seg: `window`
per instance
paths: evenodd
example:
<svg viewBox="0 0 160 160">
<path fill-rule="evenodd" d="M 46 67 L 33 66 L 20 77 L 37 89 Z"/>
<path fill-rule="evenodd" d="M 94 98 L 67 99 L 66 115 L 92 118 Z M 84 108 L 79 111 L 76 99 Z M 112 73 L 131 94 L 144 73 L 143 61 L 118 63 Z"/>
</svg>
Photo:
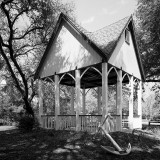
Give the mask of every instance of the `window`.
<svg viewBox="0 0 160 160">
<path fill-rule="evenodd" d="M 127 44 L 130 44 L 130 33 L 128 29 L 126 29 L 125 32 L 125 40 Z"/>
</svg>

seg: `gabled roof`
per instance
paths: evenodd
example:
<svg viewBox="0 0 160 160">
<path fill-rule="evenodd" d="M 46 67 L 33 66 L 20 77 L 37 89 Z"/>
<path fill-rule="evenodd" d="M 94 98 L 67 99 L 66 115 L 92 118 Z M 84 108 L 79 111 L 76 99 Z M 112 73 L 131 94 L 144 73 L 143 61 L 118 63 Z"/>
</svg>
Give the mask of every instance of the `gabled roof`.
<svg viewBox="0 0 160 160">
<path fill-rule="evenodd" d="M 114 23 L 101 29 L 91 33 L 89 37 L 106 55 L 108 59 L 111 55 L 121 35 L 130 21 L 131 19 L 131 17 L 127 17 Z"/>
<path fill-rule="evenodd" d="M 82 27 L 77 23 L 67 16 L 62 13 L 61 13 L 58 20 L 52 35 L 42 58 L 39 64 L 35 74 L 35 79 L 39 78 L 38 77 L 39 72 L 47 55 L 50 48 L 54 39 L 55 39 L 56 35 L 61 24 L 64 21 L 73 27 L 92 48 L 102 57 L 103 61 L 105 61 L 107 62 L 112 54 L 117 45 L 117 43 L 127 27 L 130 26 L 131 28 L 132 34 L 135 35 L 134 30 L 134 28 L 132 16 L 128 17 L 127 17 L 101 29 L 94 32 L 89 32 Z M 138 50 L 137 44 L 136 43 L 135 36 L 133 36 L 134 46 L 135 48 L 138 61 L 138 65 L 139 64 L 142 77 L 143 81 L 145 78 L 144 73 L 140 56 Z"/>
</svg>

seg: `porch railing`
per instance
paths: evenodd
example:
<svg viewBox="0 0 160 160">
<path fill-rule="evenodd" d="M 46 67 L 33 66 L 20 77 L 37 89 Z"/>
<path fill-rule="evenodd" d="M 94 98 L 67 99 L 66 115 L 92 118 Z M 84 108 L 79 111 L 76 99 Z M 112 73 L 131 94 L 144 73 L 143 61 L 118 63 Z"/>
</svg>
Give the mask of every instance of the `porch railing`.
<svg viewBox="0 0 160 160">
<path fill-rule="evenodd" d="M 55 115 L 43 115 L 41 116 L 42 120 L 42 128 L 51 129 L 55 129 Z"/>
<path fill-rule="evenodd" d="M 102 115 L 79 115 L 80 130 L 83 131 L 92 132 L 96 132 L 98 128 L 99 122 L 101 123 L 102 117 Z M 76 128 L 76 115 L 58 115 L 58 128 L 59 130 L 74 129 Z M 42 120 L 42 127 L 48 129 L 55 129 L 55 115 L 43 115 L 41 116 Z M 119 121 L 120 115 L 112 115 L 113 119 L 114 127 L 113 131 L 117 131 L 117 122 Z M 122 118 L 122 127 L 128 127 L 128 115 L 123 115 Z"/>
<path fill-rule="evenodd" d="M 101 122 L 102 116 L 103 115 L 79 115 L 80 121 L 80 130 L 83 131 L 92 132 L 96 132 L 98 128 L 99 122 Z"/>
<path fill-rule="evenodd" d="M 129 120 L 128 119 L 129 115 L 122 115 L 122 127 L 124 128 L 128 128 L 129 126 Z"/>
<path fill-rule="evenodd" d="M 58 115 L 59 127 L 60 130 L 70 129 L 74 129 L 76 126 L 76 115 Z"/>
</svg>

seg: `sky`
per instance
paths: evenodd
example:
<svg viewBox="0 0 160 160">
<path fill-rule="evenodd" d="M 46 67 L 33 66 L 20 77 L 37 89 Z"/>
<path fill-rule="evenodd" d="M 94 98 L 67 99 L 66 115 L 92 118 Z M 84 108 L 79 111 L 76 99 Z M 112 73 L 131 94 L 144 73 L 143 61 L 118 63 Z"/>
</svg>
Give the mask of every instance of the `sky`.
<svg viewBox="0 0 160 160">
<path fill-rule="evenodd" d="M 61 1 L 68 2 L 73 1 L 75 4 L 75 13 L 77 21 L 86 29 L 89 31 L 94 31 L 104 27 L 117 21 L 124 18 L 124 17 L 129 16 L 133 13 L 136 8 L 137 0 L 63 0 Z"/>
</svg>

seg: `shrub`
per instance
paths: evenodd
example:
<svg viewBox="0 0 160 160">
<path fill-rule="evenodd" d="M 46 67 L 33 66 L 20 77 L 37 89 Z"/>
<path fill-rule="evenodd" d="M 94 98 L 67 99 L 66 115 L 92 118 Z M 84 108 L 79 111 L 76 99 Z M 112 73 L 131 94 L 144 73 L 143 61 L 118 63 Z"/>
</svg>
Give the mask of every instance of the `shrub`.
<svg viewBox="0 0 160 160">
<path fill-rule="evenodd" d="M 38 128 L 39 126 L 38 120 L 37 119 L 32 117 L 28 115 L 24 115 L 20 116 L 20 117 L 17 124 L 19 124 L 17 126 L 20 131 L 25 132 L 29 132 L 33 130 L 34 128 Z"/>
</svg>

